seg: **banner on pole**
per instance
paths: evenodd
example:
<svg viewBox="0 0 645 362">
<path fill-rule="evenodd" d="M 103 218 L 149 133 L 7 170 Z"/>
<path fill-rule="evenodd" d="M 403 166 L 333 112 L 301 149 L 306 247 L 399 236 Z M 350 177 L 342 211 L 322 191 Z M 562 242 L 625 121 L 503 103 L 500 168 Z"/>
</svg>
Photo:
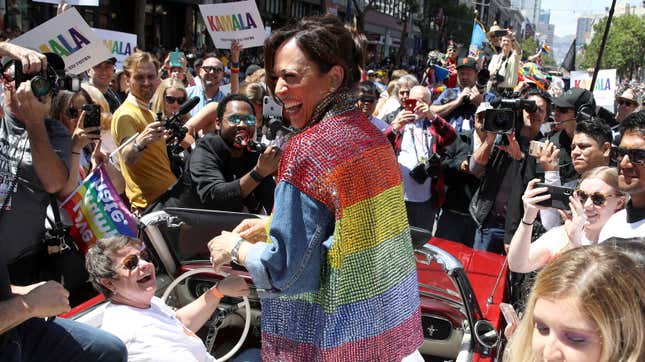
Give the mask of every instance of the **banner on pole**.
<svg viewBox="0 0 645 362">
<path fill-rule="evenodd" d="M 95 33 L 105 47 L 117 61 L 116 66 L 117 70 L 122 69 L 124 60 L 133 54 L 135 49 L 137 46 L 137 36 L 136 34 L 113 31 L 103 29 L 93 28 Z"/>
<path fill-rule="evenodd" d="M 255 1 L 249 0 L 233 3 L 212 4 L 206 5 L 199 5 L 202 16 L 205 24 L 216 48 L 223 49 L 230 49 L 232 41 L 238 41 L 244 49 L 245 48 L 262 46 L 266 37 L 265 29 Z"/>
<path fill-rule="evenodd" d="M 102 165 L 93 171 L 61 205 L 68 213 L 72 219 L 73 223 L 70 234 L 74 239 L 83 254 L 99 239 L 120 234 L 137 238 L 138 227 L 136 218 L 132 215 L 123 202 L 112 184 Z"/>
<path fill-rule="evenodd" d="M 607 69 L 603 70 L 599 70 L 594 89 L 592 90 L 594 97 L 597 106 L 601 106 L 609 110 L 613 111 L 617 87 L 616 80 L 616 69 Z M 583 88 L 589 90 L 593 74 L 585 71 L 572 71 L 570 74 L 570 84 L 571 88 Z"/>
<path fill-rule="evenodd" d="M 70 5 L 89 6 L 99 6 L 99 0 L 66 0 L 65 3 Z M 34 2 L 36 2 L 54 4 L 58 5 L 60 2 L 60 0 L 34 0 Z"/>
<path fill-rule="evenodd" d="M 65 72 L 73 74 L 79 74 L 102 62 L 111 57 L 110 54 L 93 31 L 74 7 L 53 18 L 11 41 L 12 43 L 44 53 L 49 52 L 58 54 L 65 62 Z"/>
</svg>

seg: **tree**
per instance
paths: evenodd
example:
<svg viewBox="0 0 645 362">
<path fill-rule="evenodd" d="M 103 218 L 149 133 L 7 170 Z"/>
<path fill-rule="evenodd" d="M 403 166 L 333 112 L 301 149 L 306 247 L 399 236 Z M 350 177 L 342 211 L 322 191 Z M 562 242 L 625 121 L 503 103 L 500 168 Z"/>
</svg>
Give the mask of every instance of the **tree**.
<svg viewBox="0 0 645 362">
<path fill-rule="evenodd" d="M 632 78 L 632 76 L 643 63 L 643 54 L 645 54 L 645 22 L 645 17 L 640 17 L 636 15 L 626 15 L 613 18 L 608 36 L 606 45 L 601 62 L 601 69 L 617 69 L 617 73 L 622 77 Z M 590 44 L 585 47 L 584 57 L 582 63 L 583 68 L 593 68 L 595 67 L 604 30 L 607 19 L 604 18 L 594 25 L 594 35 Z"/>
<path fill-rule="evenodd" d="M 407 41 L 409 29 L 410 19 L 414 13 L 418 13 L 419 9 L 418 3 L 414 0 L 404 0 L 401 4 L 402 8 L 403 20 L 402 18 L 403 26 L 401 36 L 401 40 L 396 59 L 396 65 L 400 66 L 407 52 Z"/>
<path fill-rule="evenodd" d="M 521 46 L 523 56 L 526 57 L 532 56 L 536 54 L 538 49 L 538 45 L 535 39 L 531 37 L 527 38 L 520 41 L 520 48 Z"/>
</svg>

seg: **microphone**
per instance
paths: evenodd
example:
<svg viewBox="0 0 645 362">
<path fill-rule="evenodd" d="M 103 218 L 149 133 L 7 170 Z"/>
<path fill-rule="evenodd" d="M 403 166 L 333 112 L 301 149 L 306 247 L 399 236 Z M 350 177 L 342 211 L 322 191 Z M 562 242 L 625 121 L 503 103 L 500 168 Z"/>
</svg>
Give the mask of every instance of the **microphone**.
<svg viewBox="0 0 645 362">
<path fill-rule="evenodd" d="M 175 116 L 180 116 L 184 115 L 194 108 L 200 101 L 200 97 L 193 97 L 181 105 Z"/>
</svg>

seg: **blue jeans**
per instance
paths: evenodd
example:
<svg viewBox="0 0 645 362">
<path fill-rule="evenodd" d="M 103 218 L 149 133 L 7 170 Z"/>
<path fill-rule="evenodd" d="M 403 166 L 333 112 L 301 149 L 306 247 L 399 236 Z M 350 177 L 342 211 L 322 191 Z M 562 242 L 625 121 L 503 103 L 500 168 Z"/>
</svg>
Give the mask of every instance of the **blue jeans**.
<svg viewBox="0 0 645 362">
<path fill-rule="evenodd" d="M 492 252 L 499 254 L 504 254 L 504 240 L 505 230 L 502 228 L 484 228 L 480 229 L 477 229 L 473 246 L 473 249 L 480 250 L 484 250 Z"/>
<path fill-rule="evenodd" d="M 96 362 L 127 362 L 127 350 L 122 341 L 116 337 L 102 330 L 77 322 L 57 317 L 53 322 L 47 322 L 42 319 L 32 318 L 2 335 L 2 345 L 0 345 L 0 361 L 20 362 L 25 361 L 46 361 L 79 362 L 91 361 Z"/>
</svg>

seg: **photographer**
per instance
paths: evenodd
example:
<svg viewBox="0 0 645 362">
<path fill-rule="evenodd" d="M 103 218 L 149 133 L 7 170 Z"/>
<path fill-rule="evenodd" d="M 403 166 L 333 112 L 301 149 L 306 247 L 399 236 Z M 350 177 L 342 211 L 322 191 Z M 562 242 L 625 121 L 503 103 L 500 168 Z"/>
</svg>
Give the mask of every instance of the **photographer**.
<svg viewBox="0 0 645 362">
<path fill-rule="evenodd" d="M 491 76 L 488 85 L 489 91 L 505 96 L 510 96 L 518 82 L 518 72 L 520 64 L 520 60 L 522 51 L 520 46 L 512 32 L 509 32 L 501 38 L 501 52 L 497 54 L 493 55 L 488 67 Z"/>
<path fill-rule="evenodd" d="M 462 131 L 473 129 L 474 115 L 476 110 L 482 101 L 490 102 L 493 98 L 493 95 L 489 93 L 483 93 L 483 87 L 477 87 L 478 76 L 477 61 L 471 57 L 459 58 L 457 66 L 457 87 L 446 89 L 434 102 L 431 107 L 431 110 L 448 121 L 458 133 Z"/>
<path fill-rule="evenodd" d="M 139 133 L 135 140 L 125 147 L 119 155 L 120 168 L 126 181 L 126 194 L 130 202 L 132 209 L 138 216 L 176 182 L 176 177 L 172 172 L 164 138 L 166 130 L 162 122 L 156 121 L 156 116 L 149 110 L 148 105 L 154 94 L 159 84 L 158 71 L 158 62 L 151 54 L 144 52 L 138 52 L 124 60 L 124 70 L 129 80 L 130 92 L 126 100 L 113 115 L 112 126 L 112 135 L 115 142 L 120 145 L 135 134 Z"/>
<path fill-rule="evenodd" d="M 414 86 L 410 91 L 408 100 L 414 101 L 405 103 L 410 105 L 400 112 L 385 133 L 393 145 L 402 174 L 403 178 L 404 195 L 407 213 L 410 225 L 433 231 L 435 213 L 444 201 L 444 187 L 439 154 L 456 139 L 456 134 L 453 128 L 443 119 L 430 110 L 431 96 L 427 88 L 420 86 Z"/>
<path fill-rule="evenodd" d="M 277 168 L 280 157 L 280 150 L 274 147 L 267 148 L 263 153 L 251 152 L 247 146 L 254 137 L 256 119 L 253 104 L 245 96 L 234 94 L 226 96 L 218 105 L 215 125 L 217 132 L 208 133 L 198 141 L 186 164 L 186 168 L 180 181 L 169 193 L 169 199 L 163 202 L 164 206 L 234 211 L 239 212 L 245 210 L 254 213 L 270 213 L 273 207 L 273 193 L 276 187 L 272 177 Z"/>
<path fill-rule="evenodd" d="M 70 309 L 68 293 L 59 283 L 51 281 L 34 284 L 29 281 L 38 270 L 41 255 L 46 252 L 42 243 L 46 207 L 50 201 L 50 194 L 61 191 L 67 180 L 70 149 L 70 134 L 60 122 L 47 118 L 51 104 L 51 95 L 35 97 L 30 79 L 15 87 L 15 65 L 3 61 L 3 78 L 5 93 L 5 112 L 0 129 L 0 165 L 2 174 L 0 222 L 0 298 L 0 360 L 22 361 L 27 360 L 68 361 L 76 360 L 109 361 L 125 361 L 127 357 L 124 345 L 117 338 L 94 328 L 60 318 L 51 323 L 45 321 L 41 318 L 54 316 Z M 0 56 L 8 56 L 22 63 L 23 74 L 34 75 L 46 68 L 48 62 L 43 54 L 11 44 L 2 42 L 0 46 Z M 12 282 L 27 285 L 23 287 L 13 286 Z"/>
<path fill-rule="evenodd" d="M 527 157 L 529 141 L 544 138 L 539 130 L 547 115 L 550 97 L 545 93 L 535 89 L 529 92 L 526 99 L 517 99 L 502 101 L 501 105 L 516 104 L 514 122 L 504 130 L 490 131 L 499 118 L 487 113 L 500 111 L 491 109 L 487 110 L 484 127 L 487 131 L 487 136 L 481 145 L 474 153 L 469 163 L 470 172 L 481 178 L 481 185 L 470 203 L 470 212 L 478 226 L 474 244 L 474 249 L 487 250 L 502 254 L 504 250 L 505 233 L 514 231 L 522 215 L 521 196 L 528 181 L 535 177 L 537 163 L 533 157 Z M 521 114 L 517 114 L 518 109 L 522 109 Z"/>
</svg>

